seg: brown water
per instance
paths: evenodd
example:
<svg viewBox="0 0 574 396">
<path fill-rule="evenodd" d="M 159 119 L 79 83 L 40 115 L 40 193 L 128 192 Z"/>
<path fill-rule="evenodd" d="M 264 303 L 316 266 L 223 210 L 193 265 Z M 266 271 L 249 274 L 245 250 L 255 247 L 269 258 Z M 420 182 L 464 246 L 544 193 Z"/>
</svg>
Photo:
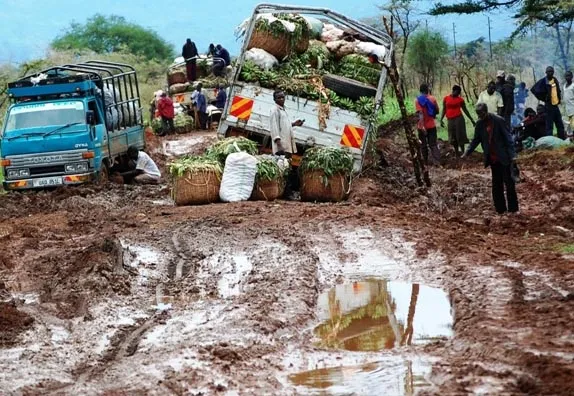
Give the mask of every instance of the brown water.
<svg viewBox="0 0 574 396">
<path fill-rule="evenodd" d="M 356 366 L 344 366 L 318 369 L 290 375 L 289 379 L 293 384 L 306 388 L 304 394 L 359 395 L 384 395 L 411 396 L 417 390 L 431 385 L 424 379 L 424 375 L 430 371 L 430 364 L 419 360 L 414 363 L 410 361 L 388 361 L 374 362 Z"/>
<path fill-rule="evenodd" d="M 452 319 L 448 297 L 442 290 L 421 285 L 375 279 L 339 285 L 320 295 L 318 302 L 318 316 L 321 322 L 314 330 L 316 336 L 320 339 L 319 346 L 331 349 L 340 349 L 352 351 L 368 351 L 372 352 L 423 343 L 433 339 L 452 336 Z"/>
<path fill-rule="evenodd" d="M 406 347 L 427 342 L 434 339 L 452 336 L 452 316 L 448 297 L 444 291 L 422 285 L 376 279 L 339 285 L 320 295 L 318 301 L 318 316 L 320 323 L 314 330 L 319 346 L 323 348 L 356 352 L 375 352 Z M 431 365 L 427 357 L 407 358 L 395 353 L 382 355 L 373 353 L 373 362 L 360 365 L 349 364 L 343 355 L 340 365 L 320 368 L 291 375 L 289 379 L 293 384 L 305 388 L 304 394 L 357 395 L 413 395 L 417 389 L 431 385 L 424 378 L 430 373 Z"/>
</svg>

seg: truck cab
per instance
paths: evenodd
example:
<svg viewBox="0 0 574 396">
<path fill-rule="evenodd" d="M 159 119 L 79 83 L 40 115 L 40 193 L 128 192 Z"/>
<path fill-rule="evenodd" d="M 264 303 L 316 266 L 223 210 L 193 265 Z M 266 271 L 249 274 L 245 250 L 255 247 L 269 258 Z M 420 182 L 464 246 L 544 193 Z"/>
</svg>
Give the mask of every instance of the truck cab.
<svg viewBox="0 0 574 396">
<path fill-rule="evenodd" d="M 144 148 L 144 135 L 141 116 L 141 107 L 136 73 L 132 66 L 123 64 L 99 61 L 90 61 L 83 63 L 57 66 L 8 84 L 8 94 L 12 102 L 7 111 L 3 127 L 0 131 L 0 164 L 5 177 L 4 186 L 5 190 L 20 190 L 78 184 L 95 180 L 107 179 L 108 173 L 114 162 L 127 152 L 129 145 Z"/>
</svg>

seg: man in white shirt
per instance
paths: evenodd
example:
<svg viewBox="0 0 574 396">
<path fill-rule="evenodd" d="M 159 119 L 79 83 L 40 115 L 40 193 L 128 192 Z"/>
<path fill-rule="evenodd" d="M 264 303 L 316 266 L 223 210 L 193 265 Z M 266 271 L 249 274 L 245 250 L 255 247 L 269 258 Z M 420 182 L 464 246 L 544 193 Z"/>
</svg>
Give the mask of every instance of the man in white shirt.
<svg viewBox="0 0 574 396">
<path fill-rule="evenodd" d="M 563 102 L 565 106 L 565 113 L 569 120 L 568 127 L 568 134 L 572 135 L 574 128 L 574 93 L 573 74 L 571 71 L 567 71 L 565 74 L 566 83 L 563 88 Z"/>
<path fill-rule="evenodd" d="M 486 90 L 480 93 L 478 99 L 477 104 L 483 103 L 487 105 L 488 112 L 496 115 L 503 116 L 503 112 L 504 106 L 503 99 L 500 93 L 496 91 L 496 83 L 492 80 L 488 85 Z"/>
<path fill-rule="evenodd" d="M 129 159 L 135 162 L 135 169 L 121 174 L 125 181 L 132 179 L 137 184 L 159 184 L 161 176 L 159 169 L 155 163 L 147 153 L 138 150 L 138 148 L 134 146 L 129 146 L 127 153 Z"/>
<path fill-rule="evenodd" d="M 284 155 L 289 158 L 291 154 L 297 153 L 297 150 L 293 133 L 292 127 L 303 125 L 304 120 L 298 120 L 294 122 L 291 122 L 284 108 L 285 100 L 285 94 L 281 91 L 275 91 L 273 96 L 276 106 L 271 109 L 270 116 L 270 133 L 272 140 L 272 151 L 274 155 Z"/>
</svg>

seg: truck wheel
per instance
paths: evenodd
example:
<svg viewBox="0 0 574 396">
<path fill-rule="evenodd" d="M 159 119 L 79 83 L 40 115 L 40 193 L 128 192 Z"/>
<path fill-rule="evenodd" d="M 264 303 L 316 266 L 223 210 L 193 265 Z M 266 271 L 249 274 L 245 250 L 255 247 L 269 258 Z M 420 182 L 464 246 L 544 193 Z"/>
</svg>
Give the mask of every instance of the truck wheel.
<svg viewBox="0 0 574 396">
<path fill-rule="evenodd" d="M 107 163 L 107 161 L 103 161 L 100 168 L 100 171 L 97 178 L 97 183 L 101 185 L 107 184 L 109 181 L 109 167 Z"/>
<path fill-rule="evenodd" d="M 376 97 L 377 89 L 369 85 L 341 76 L 330 74 L 325 74 L 322 79 L 324 86 L 339 95 L 354 100 L 358 100 L 361 96 L 370 97 Z"/>
</svg>

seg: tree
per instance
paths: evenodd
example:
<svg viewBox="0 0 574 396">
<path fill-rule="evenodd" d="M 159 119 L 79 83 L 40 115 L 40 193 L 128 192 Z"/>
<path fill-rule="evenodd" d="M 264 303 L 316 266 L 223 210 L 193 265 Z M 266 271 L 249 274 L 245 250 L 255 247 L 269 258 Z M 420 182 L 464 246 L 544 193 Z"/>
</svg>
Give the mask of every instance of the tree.
<svg viewBox="0 0 574 396">
<path fill-rule="evenodd" d="M 99 54 L 105 54 L 122 51 L 134 54 L 149 60 L 165 61 L 173 59 L 173 47 L 152 30 L 145 28 L 133 23 L 126 21 L 124 17 L 114 15 L 108 16 L 96 14 L 83 24 L 72 22 L 68 30 L 62 35 L 53 40 L 51 47 L 57 50 L 90 50 Z"/>
<path fill-rule="evenodd" d="M 422 80 L 432 86 L 440 64 L 445 58 L 448 51 L 448 44 L 441 33 L 425 29 L 413 35 L 409 46 L 407 50 L 407 61 L 410 67 L 414 70 L 421 76 Z"/>
<path fill-rule="evenodd" d="M 570 0 L 466 0 L 456 4 L 446 5 L 437 2 L 430 11 L 430 15 L 443 15 L 452 13 L 465 14 L 471 14 L 496 10 L 500 8 L 505 8 L 516 9 L 517 13 L 514 16 L 518 24 L 517 28 L 512 35 L 512 38 L 524 33 L 530 28 L 540 24 L 553 28 L 556 32 L 556 39 L 561 55 L 562 62 L 565 69 L 569 69 L 567 48 L 569 47 L 569 37 L 574 17 L 574 3 Z M 564 39 L 562 30 L 566 30 L 568 34 Z"/>
<path fill-rule="evenodd" d="M 415 19 L 416 9 L 412 4 L 414 0 L 390 0 L 383 5 L 377 6 L 384 16 L 389 14 L 398 27 L 394 40 L 395 46 L 400 48 L 399 67 L 402 74 L 404 70 L 405 56 L 408 46 L 410 37 L 419 27 L 422 21 Z M 381 29 L 385 28 L 381 17 L 374 18 L 367 18 L 365 21 L 372 26 Z M 404 77 L 400 75 L 400 84 L 404 95 L 406 93 Z"/>
</svg>

